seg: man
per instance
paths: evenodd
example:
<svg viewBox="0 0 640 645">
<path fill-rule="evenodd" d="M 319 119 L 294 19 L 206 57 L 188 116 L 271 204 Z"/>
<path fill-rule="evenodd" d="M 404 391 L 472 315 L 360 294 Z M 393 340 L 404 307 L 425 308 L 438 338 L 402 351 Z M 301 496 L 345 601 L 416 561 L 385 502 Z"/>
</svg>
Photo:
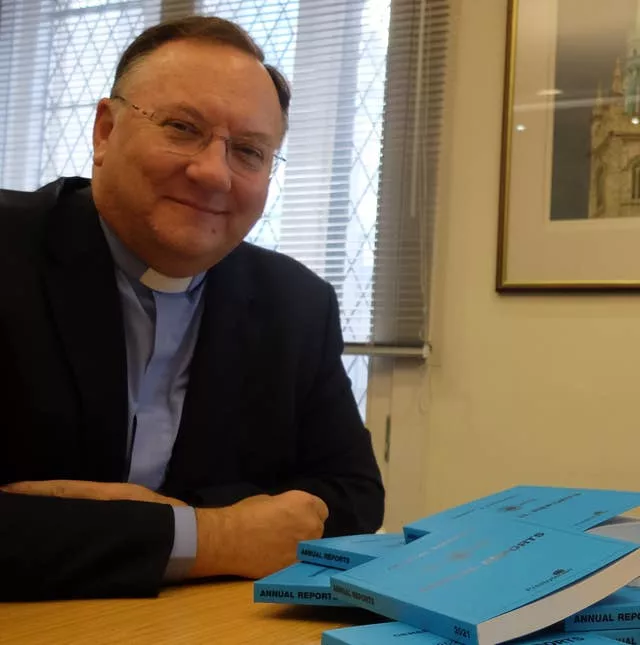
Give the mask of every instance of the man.
<svg viewBox="0 0 640 645">
<path fill-rule="evenodd" d="M 0 271 L 4 277 L 0 314 L 0 360 L 6 383 L 0 392 L 0 600 L 156 594 L 164 581 L 225 574 L 260 577 L 292 562 L 299 539 L 376 530 L 381 525 L 384 495 L 368 432 L 361 423 L 340 358 L 342 347 L 336 298 L 331 287 L 291 259 L 242 242 L 263 211 L 272 169 L 287 126 L 288 87 L 277 71 L 263 64 L 263 54 L 243 30 L 222 19 L 196 17 L 150 28 L 133 42 L 119 63 L 111 98 L 99 101 L 95 120 L 92 180 L 62 179 L 34 193 L 0 192 Z"/>
</svg>

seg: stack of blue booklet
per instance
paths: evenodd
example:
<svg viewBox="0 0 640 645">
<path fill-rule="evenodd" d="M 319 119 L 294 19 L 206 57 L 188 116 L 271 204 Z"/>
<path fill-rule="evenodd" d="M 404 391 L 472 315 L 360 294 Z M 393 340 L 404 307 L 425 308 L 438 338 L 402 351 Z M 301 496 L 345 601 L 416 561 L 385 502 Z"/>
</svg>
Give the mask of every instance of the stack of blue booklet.
<svg viewBox="0 0 640 645">
<path fill-rule="evenodd" d="M 331 585 L 336 596 L 356 605 L 458 642 L 473 645 L 492 645 L 527 635 L 559 622 L 619 589 L 640 574 L 640 550 L 636 544 L 564 529 L 558 529 L 522 520 L 483 516 L 445 528 L 410 543 L 390 555 L 331 576 Z"/>
<path fill-rule="evenodd" d="M 259 602 L 322 605 L 349 605 L 348 601 L 337 598 L 330 586 L 330 576 L 341 570 L 348 569 L 389 553 L 405 544 L 403 534 L 369 534 L 320 539 L 300 542 L 298 549 L 298 558 L 300 562 L 259 580 L 254 583 L 254 601 Z"/>
<path fill-rule="evenodd" d="M 606 637 L 630 643 L 638 642 L 631 617 L 635 611 L 629 608 L 629 619 L 605 624 L 578 617 L 621 594 L 631 595 L 636 589 L 624 587 L 640 576 L 640 544 L 588 532 L 605 522 L 615 522 L 619 515 L 640 506 L 640 493 L 581 489 L 519 486 L 436 514 L 405 526 L 403 536 L 354 536 L 302 542 L 297 555 L 310 561 L 303 566 L 321 569 L 331 593 L 330 599 L 369 610 L 396 622 L 326 632 L 323 642 L 327 645 L 376 645 L 385 643 L 407 645 L 462 643 L 472 645 L 491 645 L 525 637 L 529 645 L 576 643 L 604 645 Z M 543 630 L 558 629 L 560 624 L 567 630 L 561 639 Z M 294 592 L 283 601 L 297 602 Z M 572 624 L 589 626 L 572 628 Z"/>
<path fill-rule="evenodd" d="M 254 585 L 254 602 L 317 605 L 348 606 L 348 602 L 337 597 L 333 592 L 330 586 L 330 575 L 337 570 L 305 563 L 296 563 L 271 575 L 256 581 Z"/>
</svg>

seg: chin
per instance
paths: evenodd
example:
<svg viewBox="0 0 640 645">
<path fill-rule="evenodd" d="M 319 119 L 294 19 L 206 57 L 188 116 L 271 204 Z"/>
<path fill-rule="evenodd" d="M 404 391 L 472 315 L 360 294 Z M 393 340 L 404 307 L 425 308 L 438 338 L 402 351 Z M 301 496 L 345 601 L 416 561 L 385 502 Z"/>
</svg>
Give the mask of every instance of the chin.
<svg viewBox="0 0 640 645">
<path fill-rule="evenodd" d="M 202 244 L 202 240 L 182 240 L 181 243 L 165 244 L 164 248 L 172 254 L 181 265 L 188 266 L 201 267 L 190 274 L 198 273 L 209 268 L 218 262 L 234 248 L 227 245 L 212 244 Z"/>
</svg>

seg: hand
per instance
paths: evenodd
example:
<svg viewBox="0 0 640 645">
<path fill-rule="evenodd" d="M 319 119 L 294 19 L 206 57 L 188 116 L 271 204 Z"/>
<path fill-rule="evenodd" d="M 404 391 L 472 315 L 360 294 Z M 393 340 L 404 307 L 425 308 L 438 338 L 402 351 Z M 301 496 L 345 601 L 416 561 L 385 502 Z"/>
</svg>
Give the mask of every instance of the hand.
<svg viewBox="0 0 640 645">
<path fill-rule="evenodd" d="M 249 578 L 261 578 L 295 562 L 298 542 L 302 540 L 321 538 L 324 530 L 324 524 L 329 514 L 327 506 L 320 498 L 302 491 L 290 491 L 276 496 L 260 495 L 248 498 L 229 507 L 213 509 L 196 509 L 198 528 L 198 550 L 195 564 L 189 577 L 197 577 L 217 575 L 237 575 Z"/>
<path fill-rule="evenodd" d="M 0 487 L 0 491 L 20 494 L 81 499 L 105 500 L 124 500 L 161 503 L 177 506 L 185 506 L 186 504 L 180 500 L 164 496 L 140 485 L 125 483 L 98 482 L 71 480 L 48 480 L 46 481 L 26 481 L 13 483 Z"/>
</svg>

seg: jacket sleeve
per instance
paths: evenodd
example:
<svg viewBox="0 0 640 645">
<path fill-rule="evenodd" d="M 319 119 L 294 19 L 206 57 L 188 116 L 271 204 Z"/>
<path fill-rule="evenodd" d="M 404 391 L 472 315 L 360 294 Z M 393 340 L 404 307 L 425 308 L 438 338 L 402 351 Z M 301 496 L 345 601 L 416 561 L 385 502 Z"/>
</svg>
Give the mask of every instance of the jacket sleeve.
<svg viewBox="0 0 640 645">
<path fill-rule="evenodd" d="M 373 451 L 370 434 L 362 422 L 342 360 L 343 343 L 337 299 L 333 288 L 328 285 L 329 298 L 318 366 L 308 394 L 301 403 L 298 439 L 298 474 L 287 483 L 286 488 L 304 490 L 323 499 L 329 508 L 330 514 L 325 526 L 325 537 L 340 535 L 375 532 L 382 524 L 384 512 L 384 490 L 379 469 Z"/>
<path fill-rule="evenodd" d="M 79 500 L 0 493 L 0 601 L 23 601 L 55 599 L 156 596 L 159 591 L 173 542 L 174 516 L 169 505 L 139 502 Z"/>
</svg>

